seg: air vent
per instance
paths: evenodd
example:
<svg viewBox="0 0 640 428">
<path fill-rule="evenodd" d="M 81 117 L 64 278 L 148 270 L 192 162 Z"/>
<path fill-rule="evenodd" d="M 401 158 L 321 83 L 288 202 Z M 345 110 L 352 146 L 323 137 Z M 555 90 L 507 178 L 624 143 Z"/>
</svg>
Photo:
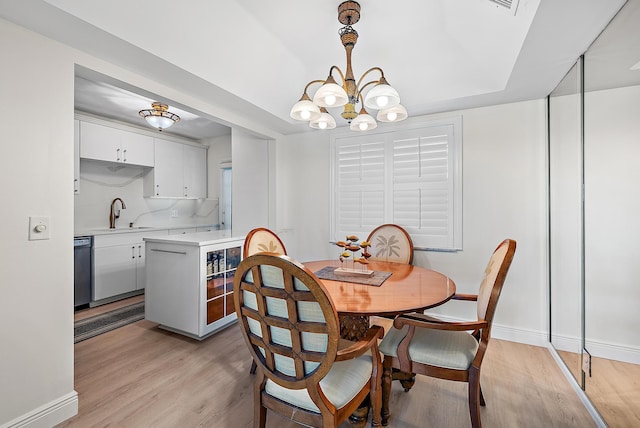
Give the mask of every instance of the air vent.
<svg viewBox="0 0 640 428">
<path fill-rule="evenodd" d="M 495 5 L 500 7 L 503 10 L 510 11 L 514 16 L 515 14 L 518 6 L 519 0 L 489 0 L 489 2 Z"/>
</svg>

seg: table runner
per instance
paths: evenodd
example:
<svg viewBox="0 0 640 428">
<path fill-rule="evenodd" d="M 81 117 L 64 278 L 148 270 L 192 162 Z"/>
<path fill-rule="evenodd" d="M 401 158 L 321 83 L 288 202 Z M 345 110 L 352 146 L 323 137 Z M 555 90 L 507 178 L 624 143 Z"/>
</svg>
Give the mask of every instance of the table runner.
<svg viewBox="0 0 640 428">
<path fill-rule="evenodd" d="M 369 277 L 364 277 L 344 275 L 336 275 L 334 271 L 337 267 L 327 266 L 313 273 L 320 279 L 348 282 L 367 285 L 377 286 L 381 286 L 384 281 L 392 275 L 392 272 L 374 271 L 373 275 Z"/>
</svg>

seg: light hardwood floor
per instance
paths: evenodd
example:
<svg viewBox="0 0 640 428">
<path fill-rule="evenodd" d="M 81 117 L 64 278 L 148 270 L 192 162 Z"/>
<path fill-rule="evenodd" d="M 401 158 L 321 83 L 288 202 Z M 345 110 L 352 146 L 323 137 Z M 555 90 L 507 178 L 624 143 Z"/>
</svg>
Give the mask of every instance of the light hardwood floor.
<svg viewBox="0 0 640 428">
<path fill-rule="evenodd" d="M 640 365 L 627 363 L 603 358 L 592 357 L 592 371 L 591 376 L 586 376 L 585 391 L 590 400 L 606 422 L 610 428 L 617 428 L 640 427 Z M 564 351 L 560 351 L 559 354 L 567 366 L 573 368 L 574 376 L 579 376 L 581 364 L 579 354 Z"/>
<path fill-rule="evenodd" d="M 249 374 L 250 356 L 236 324 L 201 342 L 159 329 L 156 324 L 143 320 L 79 343 L 75 345 L 75 388 L 79 395 L 79 414 L 58 427 L 130 427 L 134 428 L 215 427 L 252 427 L 252 385 L 254 377 Z M 483 363 L 482 382 L 488 406 L 481 411 L 484 427 L 591 427 L 595 424 L 546 349 L 493 339 Z M 415 387 L 407 394 L 395 382 L 392 389 L 390 426 L 401 428 L 437 427 L 442 428 L 470 427 L 467 405 L 466 384 L 418 377 Z M 291 428 L 300 426 L 269 411 L 267 428 Z M 381 325 L 389 320 L 374 320 Z M 350 423 L 343 423 L 340 428 L 348 428 Z"/>
<path fill-rule="evenodd" d="M 143 301 L 144 301 L 144 294 L 121 300 L 107 304 L 90 308 L 81 309 L 74 312 L 74 321 L 77 321 L 101 314 Z"/>
</svg>

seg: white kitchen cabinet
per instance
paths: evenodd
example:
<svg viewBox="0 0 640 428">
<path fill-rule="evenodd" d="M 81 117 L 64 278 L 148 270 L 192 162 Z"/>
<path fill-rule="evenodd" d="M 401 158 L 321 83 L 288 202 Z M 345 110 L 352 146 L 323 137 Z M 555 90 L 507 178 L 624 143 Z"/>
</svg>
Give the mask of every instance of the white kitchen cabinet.
<svg viewBox="0 0 640 428">
<path fill-rule="evenodd" d="M 183 145 L 183 184 L 185 197 L 192 198 L 206 198 L 207 194 L 207 153 L 205 148 L 187 145 Z"/>
<path fill-rule="evenodd" d="M 80 121 L 76 119 L 74 121 L 74 182 L 73 180 L 74 195 L 75 195 L 80 193 L 80 159 L 79 161 L 80 153 Z"/>
<path fill-rule="evenodd" d="M 183 198 L 183 151 L 182 144 L 159 139 L 154 139 L 155 163 L 153 170 L 149 171 L 144 179 L 144 196 L 153 197 L 164 197 Z"/>
<path fill-rule="evenodd" d="M 147 232 L 135 233 L 117 233 L 94 236 L 93 259 L 94 284 L 93 293 L 93 305 L 104 303 L 115 300 L 122 295 L 137 294 L 144 289 L 146 283 L 145 256 L 145 244 L 143 240 L 144 236 L 167 235 L 166 229 Z"/>
<path fill-rule="evenodd" d="M 152 137 L 90 122 L 80 121 L 80 156 L 81 158 L 105 161 L 150 167 L 154 166 L 154 142 Z"/>
<path fill-rule="evenodd" d="M 156 197 L 197 199 L 206 197 L 207 167 L 207 161 L 206 148 L 194 146 L 158 139 L 154 139 L 155 165 L 153 169 L 146 174 L 144 178 L 143 189 L 145 197 Z"/>
<path fill-rule="evenodd" d="M 147 261 L 147 284 L 145 294 L 145 318 L 160 325 L 160 327 L 197 339 L 201 339 L 237 320 L 233 296 L 233 283 L 236 269 L 241 259 L 244 237 L 232 237 L 229 230 L 223 231 L 201 232 L 184 235 L 174 235 L 145 237 Z"/>
<path fill-rule="evenodd" d="M 137 273 L 136 268 L 139 255 L 136 250 L 136 245 L 130 245 L 128 244 L 94 249 L 94 258 L 95 262 L 94 271 L 94 287 L 93 300 L 98 301 L 122 294 L 129 293 L 135 291 L 137 287 Z"/>
</svg>

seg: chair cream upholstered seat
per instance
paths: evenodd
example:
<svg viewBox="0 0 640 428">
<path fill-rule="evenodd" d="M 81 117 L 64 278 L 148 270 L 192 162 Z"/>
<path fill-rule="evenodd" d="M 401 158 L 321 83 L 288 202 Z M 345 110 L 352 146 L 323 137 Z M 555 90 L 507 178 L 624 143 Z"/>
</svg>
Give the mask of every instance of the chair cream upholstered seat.
<svg viewBox="0 0 640 428">
<path fill-rule="evenodd" d="M 515 240 L 505 239 L 494 251 L 485 270 L 477 295 L 461 294 L 454 295 L 453 299 L 477 302 L 477 320 L 466 322 L 449 322 L 420 313 L 400 315 L 394 320 L 393 327 L 385 336 L 380 345 L 380 351 L 384 354 L 383 367 L 383 389 L 382 424 L 387 425 L 390 415 L 389 404 L 391 391 L 392 369 L 444 379 L 468 383 L 468 400 L 471 423 L 474 428 L 481 428 L 480 406 L 484 406 L 485 402 L 480 383 L 480 369 L 489 342 L 492 323 L 497 303 L 516 249 Z"/>
<path fill-rule="evenodd" d="M 368 394 L 373 408 L 372 426 L 380 426 L 381 394 L 380 386 L 381 364 L 377 340 L 382 338 L 383 330 L 378 326 L 372 326 L 360 341 L 348 344 L 346 348 L 340 347 L 338 315 L 323 285 L 312 272 L 291 258 L 273 253 L 257 253 L 244 259 L 238 266 L 234 280 L 234 300 L 241 333 L 258 368 L 254 386 L 254 426 L 264 428 L 268 409 L 277 412 L 298 423 L 309 426 L 336 427 L 353 413 Z"/>
<path fill-rule="evenodd" d="M 417 329 L 409 345 L 409 357 L 413 362 L 460 370 L 465 370 L 469 368 L 476 354 L 479 345 L 475 338 L 467 332 L 430 330 L 426 329 Z M 404 339 L 408 331 L 408 325 L 400 329 L 391 329 L 385 336 L 384 340 L 380 345 L 380 352 L 393 357 L 397 357 L 397 349 L 402 339 Z"/>
<path fill-rule="evenodd" d="M 320 386 L 329 401 L 337 408 L 343 407 L 353 399 L 371 380 L 372 366 L 374 363 L 370 352 L 355 359 L 334 363 L 324 379 L 320 380 Z M 296 406 L 316 413 L 320 413 L 318 406 L 313 402 L 306 389 L 299 389 L 295 390 L 285 388 L 268 379 L 265 387 L 265 391 L 272 396 Z"/>
</svg>

